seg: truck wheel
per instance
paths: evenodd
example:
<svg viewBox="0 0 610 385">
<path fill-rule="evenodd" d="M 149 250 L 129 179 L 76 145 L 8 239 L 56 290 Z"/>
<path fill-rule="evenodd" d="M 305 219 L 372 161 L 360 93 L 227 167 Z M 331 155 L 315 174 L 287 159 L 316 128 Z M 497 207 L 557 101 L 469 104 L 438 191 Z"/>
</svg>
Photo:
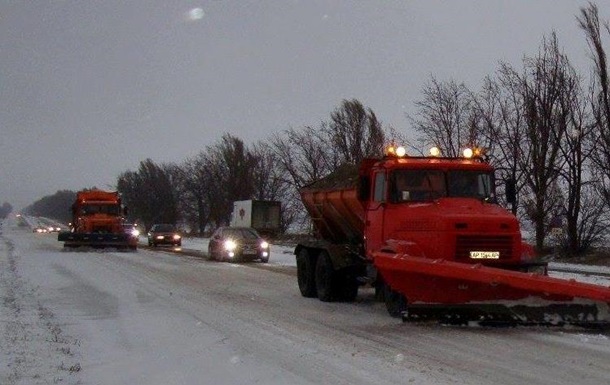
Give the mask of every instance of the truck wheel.
<svg viewBox="0 0 610 385">
<path fill-rule="evenodd" d="M 336 280 L 336 276 L 328 253 L 323 251 L 318 257 L 315 269 L 315 280 L 318 297 L 322 302 L 330 302 L 334 300 L 336 291 L 335 288 L 337 284 Z"/>
<path fill-rule="evenodd" d="M 403 313 L 407 310 L 407 299 L 403 295 L 398 292 L 394 291 L 389 285 L 385 284 L 384 287 L 384 297 L 386 308 L 388 312 L 391 316 L 396 318 L 401 317 Z"/>
<path fill-rule="evenodd" d="M 298 285 L 301 293 L 303 297 L 312 298 L 317 296 L 314 271 L 314 261 L 306 249 L 302 249 L 296 257 Z"/>
</svg>

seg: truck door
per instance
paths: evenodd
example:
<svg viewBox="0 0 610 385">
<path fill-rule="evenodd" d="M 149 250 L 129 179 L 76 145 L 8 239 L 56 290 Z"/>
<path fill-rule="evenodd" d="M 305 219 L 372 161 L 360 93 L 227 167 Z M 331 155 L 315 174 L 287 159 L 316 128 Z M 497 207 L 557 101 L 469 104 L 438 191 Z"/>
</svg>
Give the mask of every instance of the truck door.
<svg viewBox="0 0 610 385">
<path fill-rule="evenodd" d="M 384 241 L 384 220 L 385 206 L 387 198 L 387 175 L 385 171 L 377 171 L 374 175 L 371 201 L 367 208 L 365 222 L 365 247 L 367 256 L 370 256 L 372 252 L 380 249 Z"/>
</svg>

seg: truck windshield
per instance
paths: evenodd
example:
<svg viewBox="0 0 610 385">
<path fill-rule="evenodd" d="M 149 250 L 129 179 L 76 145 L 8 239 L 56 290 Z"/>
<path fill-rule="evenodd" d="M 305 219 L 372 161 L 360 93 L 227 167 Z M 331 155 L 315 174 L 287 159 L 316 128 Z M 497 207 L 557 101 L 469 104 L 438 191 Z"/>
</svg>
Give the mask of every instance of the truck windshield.
<svg viewBox="0 0 610 385">
<path fill-rule="evenodd" d="M 493 186 L 493 174 L 482 171 L 471 171 L 457 170 L 448 172 L 448 195 L 454 197 L 470 197 L 493 202 L 495 201 L 495 195 Z"/>
<path fill-rule="evenodd" d="M 87 204 L 83 206 L 81 211 L 83 215 L 103 214 L 114 215 L 120 215 L 120 209 L 118 205 L 114 204 Z"/>
<path fill-rule="evenodd" d="M 390 180 L 390 199 L 393 203 L 425 201 L 431 201 L 443 197 L 468 197 L 480 199 L 491 202 L 495 202 L 495 197 L 493 179 L 493 174 L 485 171 L 472 171 L 456 170 L 445 172 L 441 170 L 397 170 L 392 173 Z"/>
<path fill-rule="evenodd" d="M 444 172 L 439 170 L 398 170 L 392 173 L 391 181 L 390 196 L 391 201 L 395 203 L 413 201 L 427 201 L 434 200 L 447 195 Z"/>
</svg>

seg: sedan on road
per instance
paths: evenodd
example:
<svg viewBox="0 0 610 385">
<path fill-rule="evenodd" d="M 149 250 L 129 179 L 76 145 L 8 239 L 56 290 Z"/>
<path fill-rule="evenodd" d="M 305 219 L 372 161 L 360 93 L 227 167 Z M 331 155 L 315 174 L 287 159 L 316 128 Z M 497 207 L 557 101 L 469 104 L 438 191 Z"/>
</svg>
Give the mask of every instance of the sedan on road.
<svg viewBox="0 0 610 385">
<path fill-rule="evenodd" d="M 147 234 L 148 242 L 148 246 L 168 245 L 176 247 L 181 247 L 182 238 L 174 225 L 170 224 L 154 224 L 151 228 Z"/>
<path fill-rule="evenodd" d="M 264 263 L 268 263 L 270 250 L 268 242 L 259 235 L 255 229 L 247 227 L 219 227 L 213 234 L 210 239 L 208 249 L 208 254 L 211 260 L 230 261 L 259 260 Z"/>
</svg>

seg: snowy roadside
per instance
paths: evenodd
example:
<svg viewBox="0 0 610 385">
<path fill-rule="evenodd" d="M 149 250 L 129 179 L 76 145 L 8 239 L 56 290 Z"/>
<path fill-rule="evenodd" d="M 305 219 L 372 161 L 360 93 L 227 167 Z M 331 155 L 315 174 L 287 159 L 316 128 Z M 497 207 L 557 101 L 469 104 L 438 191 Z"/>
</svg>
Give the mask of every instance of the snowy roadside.
<svg viewBox="0 0 610 385">
<path fill-rule="evenodd" d="M 61 323 L 56 320 L 55 314 L 40 301 L 38 289 L 22 278 L 18 266 L 20 254 L 11 240 L 0 236 L 0 297 L 2 301 L 0 311 L 0 343 L 2 347 L 0 383 L 7 385 L 22 384 L 47 384 L 52 383 L 79 384 L 78 372 L 82 369 L 79 360 L 79 351 L 80 341 L 64 333 Z"/>
</svg>

